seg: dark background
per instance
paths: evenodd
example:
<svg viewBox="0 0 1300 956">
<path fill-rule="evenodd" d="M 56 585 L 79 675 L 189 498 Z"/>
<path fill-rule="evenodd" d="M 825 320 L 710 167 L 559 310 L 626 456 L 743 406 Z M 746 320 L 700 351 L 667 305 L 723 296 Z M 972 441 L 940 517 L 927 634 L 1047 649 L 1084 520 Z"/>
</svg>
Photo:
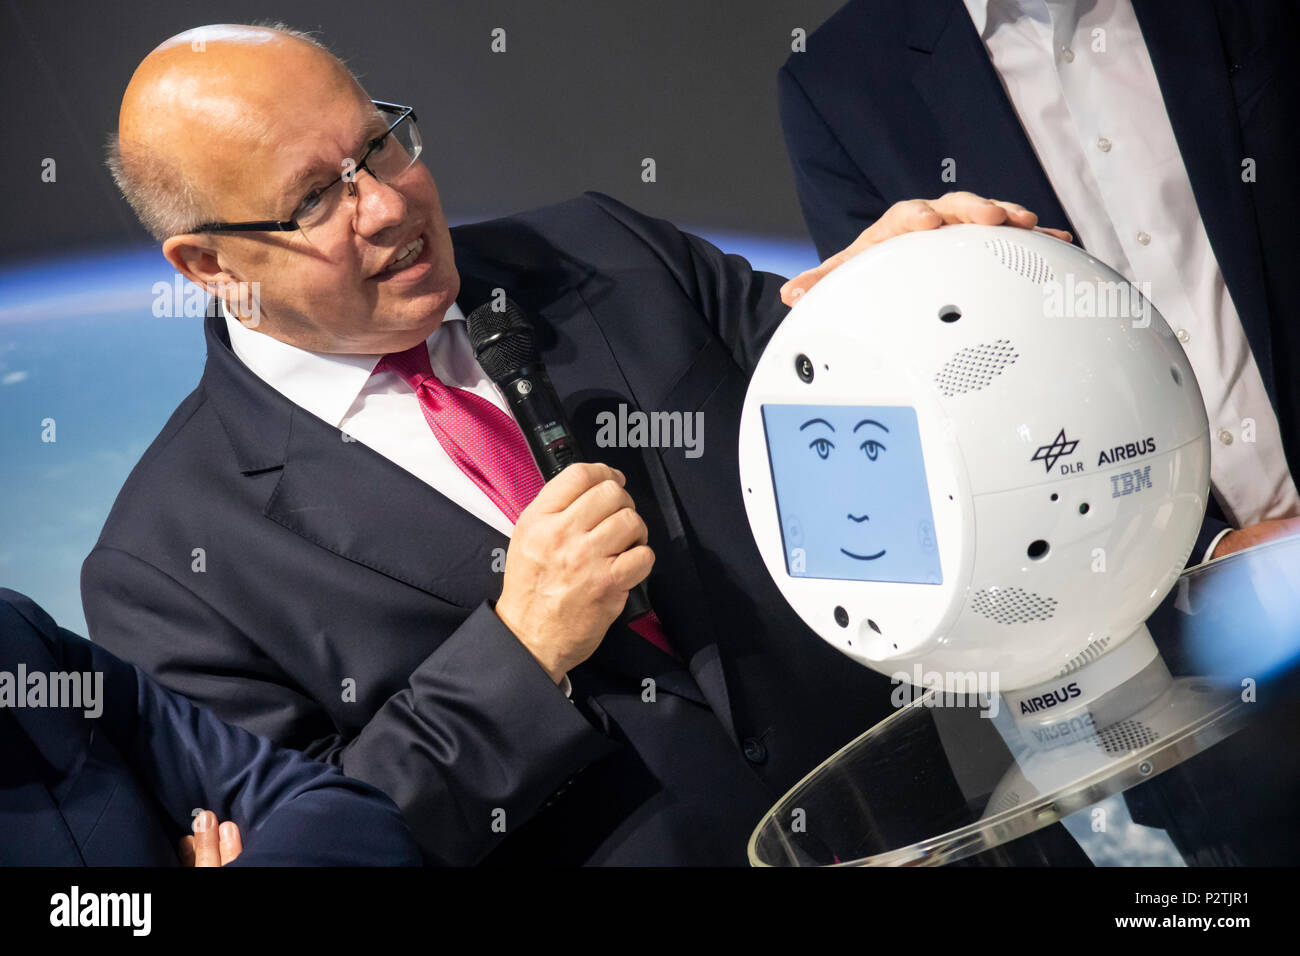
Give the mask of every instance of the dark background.
<svg viewBox="0 0 1300 956">
<path fill-rule="evenodd" d="M 137 63 L 164 38 L 203 23 L 277 20 L 318 34 L 357 73 L 372 96 L 416 106 L 426 143 L 425 156 L 452 222 L 484 218 L 554 202 L 593 188 L 685 227 L 795 237 L 805 236 L 777 117 L 775 73 L 790 53 L 793 28 L 814 31 L 843 0 L 555 0 L 425 0 L 288 0 L 252 2 L 241 0 L 1 0 L 0 63 L 8 108 L 0 175 L 7 186 L 0 236 L 0 258 L 15 260 L 101 245 L 148 241 L 102 165 L 104 139 L 115 127 L 121 95 Z M 491 29 L 507 31 L 507 53 L 490 52 Z M 641 160 L 655 158 L 658 182 L 641 183 Z M 49 156 L 57 162 L 57 182 L 41 182 L 42 161 Z"/>
</svg>

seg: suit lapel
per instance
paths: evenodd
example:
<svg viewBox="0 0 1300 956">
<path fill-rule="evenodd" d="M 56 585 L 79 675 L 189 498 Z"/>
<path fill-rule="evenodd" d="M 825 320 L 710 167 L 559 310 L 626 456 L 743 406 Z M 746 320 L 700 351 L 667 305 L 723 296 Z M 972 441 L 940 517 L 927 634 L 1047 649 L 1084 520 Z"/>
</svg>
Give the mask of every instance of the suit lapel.
<svg viewBox="0 0 1300 956">
<path fill-rule="evenodd" d="M 0 827 L 0 833 L 27 833 L 27 837 L 10 842 L 0 853 L 8 865 L 84 865 L 84 859 L 52 788 L 63 792 L 80 771 L 87 750 L 86 735 L 78 724 L 82 718 L 54 708 L 20 709 L 0 709 Z M 107 802 L 108 793 L 88 794 L 90 800 L 99 799 L 99 810 Z"/>
<path fill-rule="evenodd" d="M 25 835 L 11 839 L 11 844 L 0 851 L 7 866 L 84 866 L 85 862 L 62 813 L 46 786 L 36 781 L 25 781 L 14 785 L 0 786 L 0 833 Z M 6 754 L 6 759 L 13 760 L 12 754 Z"/>
<path fill-rule="evenodd" d="M 499 595 L 501 574 L 493 569 L 493 549 L 509 546 L 506 537 L 388 459 L 359 442 L 345 442 L 340 431 L 300 409 L 296 409 L 281 478 L 266 507 L 265 516 L 327 550 L 427 592 L 451 604 L 470 609 Z"/>
<path fill-rule="evenodd" d="M 983 45 L 960 0 L 916 0 L 910 5 L 906 47 L 900 62 L 911 64 L 913 85 L 930 110 L 942 134 L 939 138 L 957 162 L 957 189 L 961 182 L 1007 184 L 1008 194 L 992 198 L 1015 201 L 1037 212 L 1042 225 L 1066 229 L 1078 237 L 1044 172 Z"/>
</svg>

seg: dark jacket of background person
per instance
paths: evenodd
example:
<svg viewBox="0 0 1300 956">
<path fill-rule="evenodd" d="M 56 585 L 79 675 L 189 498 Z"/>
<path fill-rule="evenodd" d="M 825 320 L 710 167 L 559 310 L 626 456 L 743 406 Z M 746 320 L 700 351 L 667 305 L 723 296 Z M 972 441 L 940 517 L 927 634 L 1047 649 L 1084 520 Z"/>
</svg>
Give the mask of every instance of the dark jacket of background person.
<svg viewBox="0 0 1300 956">
<path fill-rule="evenodd" d="M 1038 213 L 1041 225 L 1073 231 L 961 0 L 852 0 L 809 37 L 806 53 L 793 53 L 779 74 L 780 109 L 800 201 L 812 239 L 823 258 L 843 249 L 894 202 L 959 189 L 1020 203 Z M 1300 324 L 1294 317 L 1293 275 L 1300 258 L 1300 191 L 1294 165 L 1300 152 L 1300 69 L 1288 39 L 1300 35 L 1300 9 L 1293 3 L 1222 0 L 1132 0 L 1208 237 L 1279 420 L 1291 475 L 1300 476 Z M 1216 534 L 1229 527 L 1213 495 L 1192 555 L 1197 562 Z M 939 180 L 945 158 L 960 157 L 960 184 Z M 1255 182 L 1242 182 L 1242 161 L 1252 157 L 1260 171 Z"/>
<path fill-rule="evenodd" d="M 28 597 L 0 588 L 0 669 L 16 676 L 20 662 L 31 672 L 102 672 L 101 716 L 85 718 L 85 708 L 0 707 L 0 865 L 78 866 L 177 865 L 177 843 L 189 830 L 192 809 L 204 808 L 239 825 L 244 849 L 232 865 L 414 865 L 421 859 L 393 803 L 372 788 L 324 765 L 225 723 L 94 644 L 62 628 Z"/>
</svg>

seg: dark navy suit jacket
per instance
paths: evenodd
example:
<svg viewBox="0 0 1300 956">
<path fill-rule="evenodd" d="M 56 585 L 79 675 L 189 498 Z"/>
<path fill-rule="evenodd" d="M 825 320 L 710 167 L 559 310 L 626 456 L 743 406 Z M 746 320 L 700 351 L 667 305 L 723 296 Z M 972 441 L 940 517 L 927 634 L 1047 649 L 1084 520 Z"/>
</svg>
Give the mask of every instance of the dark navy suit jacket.
<svg viewBox="0 0 1300 956">
<path fill-rule="evenodd" d="M 387 459 L 290 402 L 245 367 L 231 351 L 223 321 L 208 319 L 206 372 L 130 475 L 82 572 L 83 604 L 95 639 L 236 724 L 330 762 L 386 791 L 401 806 L 428 860 L 449 863 L 519 860 L 553 863 L 743 864 L 749 832 L 775 800 L 813 766 L 889 712 L 889 680 L 847 660 L 813 634 L 784 602 L 765 569 L 748 529 L 736 461 L 738 424 L 749 372 L 786 310 L 777 294 L 783 280 L 602 195 L 589 194 L 562 204 L 452 230 L 466 314 L 502 287 L 532 315 L 550 376 L 588 453 L 623 470 L 658 559 L 648 584 L 653 603 L 685 666 L 621 625 L 612 629 L 590 661 L 573 671 L 571 703 L 494 613 L 507 538 Z M 597 415 L 619 407 L 704 414 L 703 450 L 597 447 Z M 205 570 L 194 571 L 197 548 L 204 549 Z"/>
<path fill-rule="evenodd" d="M 781 114 L 805 220 L 823 258 L 845 247 L 894 202 L 959 189 L 1018 202 L 1035 211 L 1044 226 L 1071 227 L 961 0 L 851 0 L 808 38 L 807 52 L 792 54 L 778 76 Z M 1293 168 L 1300 151 L 1300 66 L 1290 47 L 1300 32 L 1300 8 L 1291 0 L 1132 0 L 1207 233 L 1278 417 L 1291 473 L 1300 477 L 1300 334 L 1290 286 L 1300 255 L 1300 194 Z M 1213 498 L 1192 557 L 1196 563 L 1214 535 L 1228 526 Z M 942 182 L 943 161 L 957 160 L 957 182 Z M 1243 161 L 1255 159 L 1256 181 L 1243 182 Z"/>
<path fill-rule="evenodd" d="M 383 794 L 326 766 L 225 723 L 148 678 L 135 667 L 58 625 L 28 597 L 0 588 L 0 669 L 16 680 L 21 662 L 29 673 L 102 673 L 101 715 L 84 717 L 85 708 L 0 707 L 0 865 L 177 865 L 177 841 L 187 833 L 193 808 L 204 808 L 240 826 L 244 849 L 233 865 L 413 865 L 421 860 L 399 812 Z"/>
</svg>

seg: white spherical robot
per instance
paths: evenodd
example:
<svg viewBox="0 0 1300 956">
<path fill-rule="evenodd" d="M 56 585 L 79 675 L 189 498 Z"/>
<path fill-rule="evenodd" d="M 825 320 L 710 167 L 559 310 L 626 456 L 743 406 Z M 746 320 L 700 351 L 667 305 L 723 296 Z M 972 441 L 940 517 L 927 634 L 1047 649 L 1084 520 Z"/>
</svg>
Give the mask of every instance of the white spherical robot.
<svg viewBox="0 0 1300 956">
<path fill-rule="evenodd" d="M 1149 664 L 1156 652 L 1143 623 L 1186 566 L 1208 499 L 1209 437 L 1201 394 L 1186 356 L 1164 320 L 1130 282 L 1087 253 L 1040 232 L 960 224 L 903 235 L 867 250 L 832 272 L 799 301 L 768 343 L 749 385 L 739 432 L 740 477 L 751 528 L 766 567 L 789 603 L 820 636 L 852 658 L 889 675 L 939 675 L 946 685 L 990 673 L 1018 714 L 1032 720 L 1056 719 Z"/>
</svg>

